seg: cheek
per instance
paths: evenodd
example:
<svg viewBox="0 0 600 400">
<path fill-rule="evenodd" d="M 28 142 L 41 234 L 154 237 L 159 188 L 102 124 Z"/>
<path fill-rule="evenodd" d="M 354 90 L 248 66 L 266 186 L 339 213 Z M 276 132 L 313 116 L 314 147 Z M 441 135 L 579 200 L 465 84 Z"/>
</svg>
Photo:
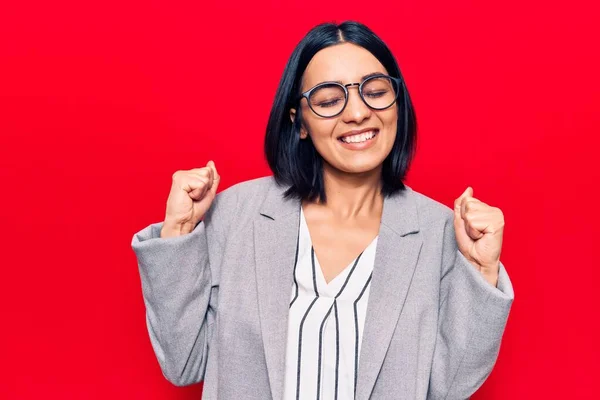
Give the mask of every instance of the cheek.
<svg viewBox="0 0 600 400">
<path fill-rule="evenodd" d="M 396 107 L 395 107 L 382 115 L 382 121 L 384 125 L 387 129 L 396 129 L 398 120 L 398 111 Z"/>
<path fill-rule="evenodd" d="M 385 128 L 390 134 L 389 136 L 391 137 L 392 141 L 392 143 L 395 139 L 397 131 L 398 123 L 398 114 L 397 110 L 392 110 L 389 114 L 388 113 L 383 121 L 382 121 Z"/>
<path fill-rule="evenodd" d="M 318 142 L 322 140 L 326 140 L 331 138 L 335 128 L 336 124 L 336 120 L 317 119 L 313 118 L 309 118 L 305 120 L 305 126 L 313 142 Z"/>
</svg>

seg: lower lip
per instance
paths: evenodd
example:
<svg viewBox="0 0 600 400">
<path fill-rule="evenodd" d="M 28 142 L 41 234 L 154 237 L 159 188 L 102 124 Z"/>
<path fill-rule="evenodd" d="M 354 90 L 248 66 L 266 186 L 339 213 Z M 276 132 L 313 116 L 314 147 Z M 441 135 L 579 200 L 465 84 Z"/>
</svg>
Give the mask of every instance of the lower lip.
<svg viewBox="0 0 600 400">
<path fill-rule="evenodd" d="M 336 141 L 345 148 L 351 150 L 364 150 L 369 148 L 373 146 L 379 135 L 379 131 L 377 131 L 375 135 L 370 139 L 367 140 L 363 142 L 351 143 L 344 142 L 339 139 Z"/>
</svg>

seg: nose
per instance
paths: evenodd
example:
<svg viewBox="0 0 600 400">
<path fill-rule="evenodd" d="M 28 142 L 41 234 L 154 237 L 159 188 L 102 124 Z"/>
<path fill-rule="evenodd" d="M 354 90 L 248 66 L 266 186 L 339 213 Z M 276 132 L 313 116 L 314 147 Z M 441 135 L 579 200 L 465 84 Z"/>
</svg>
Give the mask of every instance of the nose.
<svg viewBox="0 0 600 400">
<path fill-rule="evenodd" d="M 372 111 L 364 102 L 360 96 L 358 84 L 347 85 L 348 89 L 348 100 L 345 108 L 342 114 L 342 120 L 347 123 L 354 122 L 360 124 L 364 120 L 370 116 Z"/>
</svg>

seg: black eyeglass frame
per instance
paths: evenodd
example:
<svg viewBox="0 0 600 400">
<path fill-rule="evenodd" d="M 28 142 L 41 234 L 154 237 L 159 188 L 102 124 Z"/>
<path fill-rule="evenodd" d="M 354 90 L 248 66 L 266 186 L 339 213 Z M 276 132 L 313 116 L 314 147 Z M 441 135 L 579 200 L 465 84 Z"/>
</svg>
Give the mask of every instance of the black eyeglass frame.
<svg viewBox="0 0 600 400">
<path fill-rule="evenodd" d="M 349 97 L 348 87 L 354 86 L 358 86 L 358 94 L 365 105 L 371 109 L 379 111 L 387 109 L 396 103 L 399 94 L 401 89 L 401 85 L 403 85 L 403 79 L 394 77 L 384 74 L 376 74 L 378 75 L 373 75 L 360 82 L 341 84 L 338 82 L 322 82 L 302 93 L 297 99 L 298 103 L 304 98 L 306 98 L 309 108 L 318 116 L 324 118 L 332 118 L 341 114 L 347 105 Z M 322 115 L 315 111 L 310 103 L 309 97 L 313 91 L 323 86 L 330 86 L 332 85 L 339 86 L 345 91 L 345 101 L 343 106 L 339 112 L 333 115 L 327 116 Z M 373 79 L 377 79 L 378 78 L 386 78 L 391 80 L 396 83 L 395 97 L 391 104 L 385 107 L 380 108 L 372 107 L 365 99 L 362 92 L 363 85 Z"/>
</svg>

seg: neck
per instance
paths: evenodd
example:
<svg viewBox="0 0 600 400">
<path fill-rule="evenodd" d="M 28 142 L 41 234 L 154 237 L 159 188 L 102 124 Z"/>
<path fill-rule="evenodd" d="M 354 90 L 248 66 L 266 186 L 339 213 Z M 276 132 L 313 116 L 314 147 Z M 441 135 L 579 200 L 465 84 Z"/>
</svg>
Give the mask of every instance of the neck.
<svg viewBox="0 0 600 400">
<path fill-rule="evenodd" d="M 383 196 L 381 192 L 382 185 L 381 181 L 382 165 L 373 170 L 362 173 L 347 173 L 334 169 L 325 163 L 323 168 L 325 192 L 327 199 L 326 204 L 318 204 L 327 209 L 338 217 L 345 219 L 357 217 L 369 217 L 381 215 L 383 204 Z"/>
</svg>

